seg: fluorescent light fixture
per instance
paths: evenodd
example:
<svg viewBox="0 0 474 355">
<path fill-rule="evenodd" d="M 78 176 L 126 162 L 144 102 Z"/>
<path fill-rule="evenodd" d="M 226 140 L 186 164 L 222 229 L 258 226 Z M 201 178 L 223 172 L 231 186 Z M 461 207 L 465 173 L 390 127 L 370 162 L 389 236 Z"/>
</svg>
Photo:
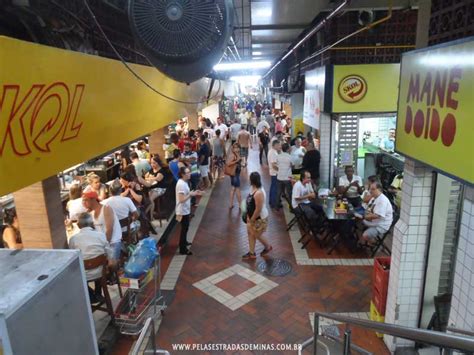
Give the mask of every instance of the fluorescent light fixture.
<svg viewBox="0 0 474 355">
<path fill-rule="evenodd" d="M 438 54 L 434 53 L 432 54 L 428 54 L 420 58 L 419 61 L 422 65 L 429 66 L 439 66 L 450 67 L 458 65 L 463 66 L 474 67 L 474 56 L 472 53 L 468 53 L 461 51 L 460 52 L 449 54 Z"/>
<path fill-rule="evenodd" d="M 254 16 L 258 18 L 267 18 L 272 17 L 272 7 L 264 7 L 257 9 L 251 14 Z"/>
<path fill-rule="evenodd" d="M 245 62 L 238 62 L 220 63 L 214 66 L 214 70 L 219 71 L 245 70 L 250 69 L 266 69 L 270 67 L 272 62 L 268 61 L 247 61 Z"/>
<path fill-rule="evenodd" d="M 262 54 L 262 52 L 260 51 L 256 51 L 252 52 L 252 55 L 257 56 L 263 55 Z"/>
<path fill-rule="evenodd" d="M 258 81 L 261 79 L 261 75 L 247 75 L 245 76 L 234 76 L 230 77 L 230 80 L 234 81 L 244 86 L 256 86 L 258 85 Z"/>
</svg>

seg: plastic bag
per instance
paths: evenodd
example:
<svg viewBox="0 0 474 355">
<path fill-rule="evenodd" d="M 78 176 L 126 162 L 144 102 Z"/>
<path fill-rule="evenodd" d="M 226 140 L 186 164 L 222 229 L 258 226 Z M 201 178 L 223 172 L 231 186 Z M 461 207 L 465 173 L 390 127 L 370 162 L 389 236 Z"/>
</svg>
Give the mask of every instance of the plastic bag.
<svg viewBox="0 0 474 355">
<path fill-rule="evenodd" d="M 243 223 L 247 224 L 246 218 L 247 220 L 247 204 L 245 198 L 241 203 L 241 216 Z"/>
<path fill-rule="evenodd" d="M 156 241 L 153 237 L 149 237 L 140 241 L 137 246 L 129 260 L 125 265 L 124 269 L 126 277 L 138 278 L 144 274 L 152 267 L 155 260 L 158 254 L 158 251 L 156 245 Z"/>
</svg>

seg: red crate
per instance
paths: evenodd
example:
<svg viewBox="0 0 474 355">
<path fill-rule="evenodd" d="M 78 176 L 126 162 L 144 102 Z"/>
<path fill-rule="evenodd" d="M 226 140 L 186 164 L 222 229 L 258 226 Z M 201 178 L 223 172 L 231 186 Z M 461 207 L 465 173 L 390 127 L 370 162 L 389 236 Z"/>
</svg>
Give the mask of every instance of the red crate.
<svg viewBox="0 0 474 355">
<path fill-rule="evenodd" d="M 390 265 L 391 257 L 378 257 L 374 259 L 374 267 L 372 280 L 373 282 L 373 290 L 375 293 L 376 289 L 385 298 L 388 290 L 389 277 L 390 271 Z"/>
<path fill-rule="evenodd" d="M 387 294 L 382 294 L 378 292 L 378 291 L 374 289 L 373 292 L 372 301 L 376 308 L 379 314 L 383 316 L 385 315 L 387 299 Z"/>
</svg>

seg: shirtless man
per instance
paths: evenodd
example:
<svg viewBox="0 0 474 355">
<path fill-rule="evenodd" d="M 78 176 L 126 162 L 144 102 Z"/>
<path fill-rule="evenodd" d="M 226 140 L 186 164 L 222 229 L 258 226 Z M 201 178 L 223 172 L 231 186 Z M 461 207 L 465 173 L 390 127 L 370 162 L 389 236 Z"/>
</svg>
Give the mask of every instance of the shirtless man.
<svg viewBox="0 0 474 355">
<path fill-rule="evenodd" d="M 240 146 L 240 153 L 242 160 L 242 167 L 246 167 L 251 137 L 250 133 L 246 130 L 245 125 L 242 125 L 240 131 L 237 136 L 237 142 Z"/>
</svg>

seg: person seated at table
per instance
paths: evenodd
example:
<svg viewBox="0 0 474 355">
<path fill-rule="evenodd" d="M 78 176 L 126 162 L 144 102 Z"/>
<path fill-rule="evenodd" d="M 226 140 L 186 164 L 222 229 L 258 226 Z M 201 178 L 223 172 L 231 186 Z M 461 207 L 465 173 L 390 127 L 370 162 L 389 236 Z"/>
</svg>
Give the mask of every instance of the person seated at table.
<svg viewBox="0 0 474 355">
<path fill-rule="evenodd" d="M 146 144 L 144 141 L 140 141 L 137 143 L 137 147 L 136 151 L 138 155 L 139 159 L 145 160 L 149 160 L 150 158 L 150 154 L 147 149 Z"/>
<path fill-rule="evenodd" d="M 354 175 L 354 168 L 351 166 L 345 166 L 345 175 L 339 178 L 338 190 L 339 194 L 340 194 L 347 198 L 350 203 L 355 207 L 360 206 L 361 202 L 360 196 L 363 190 L 363 182 L 360 176 Z"/>
<path fill-rule="evenodd" d="M 150 186 L 149 195 L 150 204 L 147 209 L 150 214 L 150 220 L 154 220 L 155 201 L 157 198 L 163 195 L 168 187 L 171 175 L 171 173 L 163 164 L 158 156 L 155 156 L 151 161 L 152 170 L 146 174 L 145 179 Z"/>
<path fill-rule="evenodd" d="M 15 208 L 11 208 L 9 209 L 5 209 L 4 217 L 4 221 L 6 225 L 5 229 L 3 231 L 1 238 L 3 242 L 5 248 L 12 249 L 23 249 L 23 246 L 19 227 L 19 223 Z"/>
<path fill-rule="evenodd" d="M 83 260 L 88 260 L 105 254 L 106 256 L 110 251 L 110 247 L 108 242 L 104 233 L 99 231 L 95 230 L 93 217 L 89 213 L 85 212 L 78 215 L 78 226 L 81 230 L 72 236 L 69 241 L 69 248 L 80 250 Z M 89 285 L 88 288 L 90 300 L 92 304 L 103 301 L 100 284 L 99 282 L 95 282 L 95 286 L 93 290 Z M 99 266 L 99 267 L 85 271 L 86 280 L 87 282 L 100 279 L 102 275 L 102 270 L 103 266 Z"/>
<path fill-rule="evenodd" d="M 93 191 L 97 193 L 100 202 L 101 201 L 108 197 L 107 196 L 107 188 L 105 184 L 101 183 L 100 177 L 97 174 L 93 173 L 89 173 L 86 178 L 86 180 L 88 184 L 84 190 L 83 192 L 88 192 Z"/>
<path fill-rule="evenodd" d="M 316 213 L 322 212 L 321 206 L 320 206 L 313 200 L 317 197 L 312 186 L 311 173 L 308 171 L 302 169 L 300 179 L 293 185 L 292 194 L 292 206 L 295 210 L 299 205 L 303 207 L 309 207 Z"/>
<path fill-rule="evenodd" d="M 370 185 L 369 191 L 372 197 L 365 212 L 362 222 L 367 229 L 365 229 L 359 239 L 359 243 L 371 245 L 377 236 L 381 236 L 389 230 L 391 226 L 393 218 L 393 208 L 388 198 L 383 193 L 383 188 L 380 182 L 376 181 Z"/>
<path fill-rule="evenodd" d="M 151 170 L 151 167 L 148 161 L 144 159 L 140 159 L 137 153 L 133 151 L 130 155 L 130 160 L 131 158 L 132 163 L 135 167 L 135 169 L 137 176 L 143 177 L 147 172 Z"/>
<path fill-rule="evenodd" d="M 70 186 L 69 195 L 69 201 L 67 202 L 66 209 L 69 215 L 69 220 L 73 221 L 77 221 L 80 214 L 87 211 L 82 203 L 82 186 L 79 184 L 74 184 Z"/>
<path fill-rule="evenodd" d="M 131 213 L 133 220 L 138 219 L 138 213 L 136 207 L 130 198 L 121 196 L 122 190 L 122 186 L 119 180 L 115 180 L 110 187 L 110 192 L 112 196 L 101 202 L 103 205 L 111 207 L 115 213 L 119 221 L 129 217 Z M 127 231 L 126 225 L 122 227 L 122 233 Z M 134 222 L 130 227 L 135 228 Z"/>
<path fill-rule="evenodd" d="M 365 188 L 362 194 L 362 207 L 365 209 L 372 198 L 371 194 L 369 190 L 372 183 L 379 181 L 378 177 L 376 175 L 372 175 L 367 178 L 367 183 L 365 186 Z"/>
<path fill-rule="evenodd" d="M 88 192 L 84 192 L 82 196 L 84 206 L 92 217 L 95 230 L 105 233 L 106 239 L 109 243 L 112 251 L 109 259 L 116 261 L 120 259 L 122 235 L 121 228 L 119 220 L 114 211 L 111 207 L 103 205 L 99 202 L 97 194 L 93 191 Z"/>
</svg>

